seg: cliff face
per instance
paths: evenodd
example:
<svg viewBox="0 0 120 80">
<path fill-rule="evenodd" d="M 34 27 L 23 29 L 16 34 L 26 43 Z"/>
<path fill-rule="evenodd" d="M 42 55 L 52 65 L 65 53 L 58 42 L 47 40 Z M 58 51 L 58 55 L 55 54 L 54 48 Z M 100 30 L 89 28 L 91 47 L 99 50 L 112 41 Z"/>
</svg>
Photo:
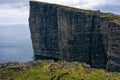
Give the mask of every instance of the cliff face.
<svg viewBox="0 0 120 80">
<path fill-rule="evenodd" d="M 116 18 L 108 17 L 110 16 L 108 15 L 117 17 L 115 16 L 117 15 L 102 13 L 98 11 L 82 10 L 54 4 L 43 3 L 39 2 L 31 1 L 30 4 L 30 13 L 29 22 L 31 34 L 32 41 L 33 43 L 34 53 L 37 55 L 54 58 L 56 58 L 60 60 L 74 61 L 85 62 L 89 64 L 93 67 L 100 68 L 106 68 L 107 70 L 114 71 L 120 71 L 120 27 L 119 16 Z"/>
</svg>

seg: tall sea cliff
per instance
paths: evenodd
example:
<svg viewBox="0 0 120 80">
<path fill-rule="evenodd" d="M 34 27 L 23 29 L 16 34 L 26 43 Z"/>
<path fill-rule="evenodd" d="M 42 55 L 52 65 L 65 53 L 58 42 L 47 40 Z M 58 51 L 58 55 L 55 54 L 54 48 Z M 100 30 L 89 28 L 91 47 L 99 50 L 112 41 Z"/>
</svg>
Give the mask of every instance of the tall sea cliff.
<svg viewBox="0 0 120 80">
<path fill-rule="evenodd" d="M 91 67 L 98 68 L 104 68 L 110 71 L 120 71 L 120 16 L 109 13 L 102 13 L 99 11 L 84 10 L 55 4 L 52 4 L 34 1 L 30 1 L 30 12 L 29 23 L 32 41 L 35 55 L 53 58 L 60 60 L 73 61 L 84 62 L 91 65 Z"/>
</svg>

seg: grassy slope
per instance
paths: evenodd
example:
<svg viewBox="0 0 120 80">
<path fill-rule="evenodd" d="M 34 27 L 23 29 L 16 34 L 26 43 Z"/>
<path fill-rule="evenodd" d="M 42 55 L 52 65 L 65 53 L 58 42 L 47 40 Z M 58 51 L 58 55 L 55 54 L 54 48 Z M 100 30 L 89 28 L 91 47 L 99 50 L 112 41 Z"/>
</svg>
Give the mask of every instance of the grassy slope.
<svg viewBox="0 0 120 80">
<path fill-rule="evenodd" d="M 70 62 L 72 63 L 66 62 L 56 62 L 46 61 L 42 61 L 39 65 L 35 65 L 35 66 L 29 69 L 27 69 L 23 68 L 22 70 L 18 70 L 8 69 L 0 70 L 0 80 L 120 80 L 120 73 L 109 73 L 101 69 L 88 69 L 83 67 L 81 63 L 76 63 Z"/>
</svg>

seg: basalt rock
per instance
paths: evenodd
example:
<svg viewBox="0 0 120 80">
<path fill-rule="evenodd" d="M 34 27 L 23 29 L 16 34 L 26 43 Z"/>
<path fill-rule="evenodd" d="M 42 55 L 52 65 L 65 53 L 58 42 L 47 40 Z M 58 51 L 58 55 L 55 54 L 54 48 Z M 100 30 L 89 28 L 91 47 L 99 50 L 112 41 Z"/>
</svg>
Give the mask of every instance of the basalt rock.
<svg viewBox="0 0 120 80">
<path fill-rule="evenodd" d="M 110 71 L 120 71 L 120 16 L 109 13 L 102 13 L 99 11 L 84 10 L 75 8 L 68 7 L 60 5 L 33 1 L 30 1 L 30 14 L 29 21 L 31 36 L 35 55 L 53 58 L 60 60 L 75 61 L 83 62 L 87 63 L 91 65 L 91 67 L 98 68 L 104 68 Z"/>
</svg>

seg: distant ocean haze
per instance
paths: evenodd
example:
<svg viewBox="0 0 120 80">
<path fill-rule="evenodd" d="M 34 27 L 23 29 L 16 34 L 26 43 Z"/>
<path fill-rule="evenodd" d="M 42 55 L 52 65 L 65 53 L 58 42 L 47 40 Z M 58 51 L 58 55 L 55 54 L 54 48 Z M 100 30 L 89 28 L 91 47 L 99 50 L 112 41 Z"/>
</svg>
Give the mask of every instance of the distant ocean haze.
<svg viewBox="0 0 120 80">
<path fill-rule="evenodd" d="M 34 56 L 32 46 L 30 35 L 29 26 L 27 25 L 17 24 L 15 25 L 0 25 L 0 63 L 5 62 L 11 62 L 9 61 L 16 62 L 27 62 L 33 60 L 34 60 Z"/>
</svg>

